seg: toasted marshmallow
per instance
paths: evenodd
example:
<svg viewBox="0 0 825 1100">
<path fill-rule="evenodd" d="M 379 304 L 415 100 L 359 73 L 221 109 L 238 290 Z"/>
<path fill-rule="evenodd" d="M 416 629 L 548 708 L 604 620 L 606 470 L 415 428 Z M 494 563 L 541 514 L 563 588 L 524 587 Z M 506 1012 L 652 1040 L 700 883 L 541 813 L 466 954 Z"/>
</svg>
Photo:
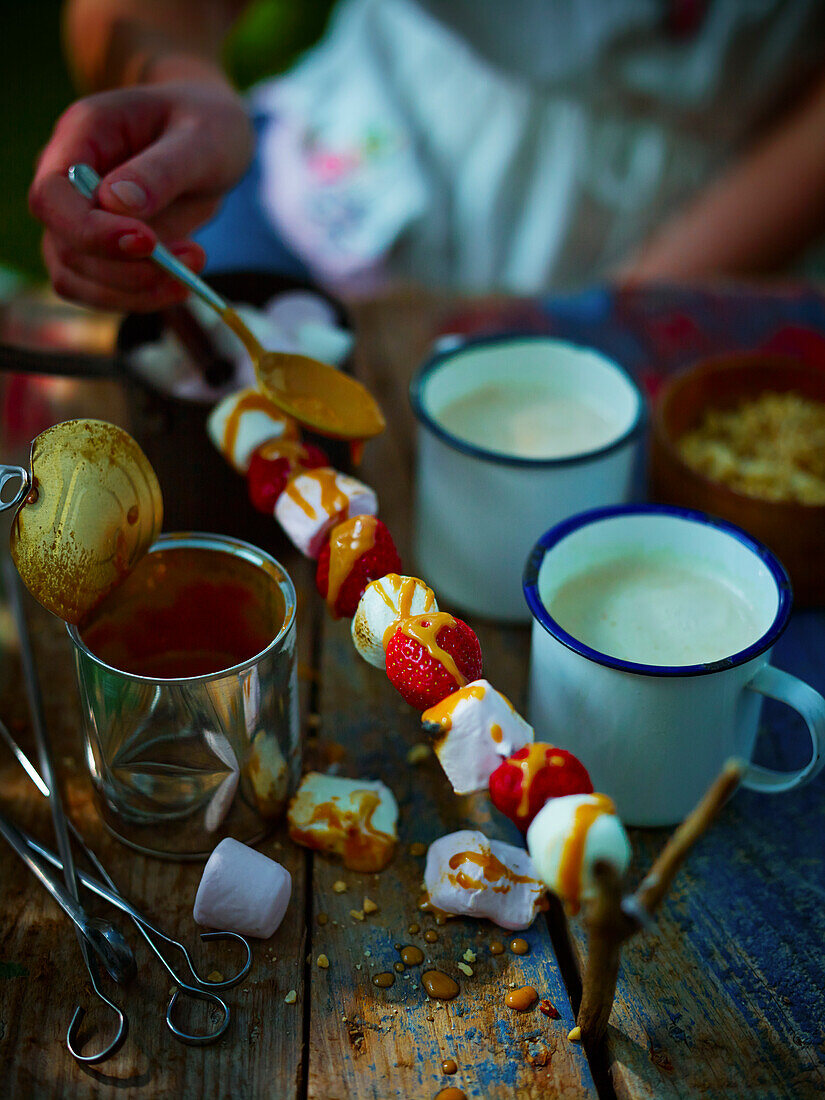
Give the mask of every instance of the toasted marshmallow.
<svg viewBox="0 0 825 1100">
<path fill-rule="evenodd" d="M 233 839 L 225 838 L 214 849 L 205 866 L 194 904 L 194 919 L 198 924 L 260 938 L 269 938 L 282 923 L 291 895 L 291 876 L 284 867 L 256 850 Z"/>
<path fill-rule="evenodd" d="M 375 667 L 385 669 L 385 647 L 394 632 L 394 628 L 404 617 L 439 611 L 433 591 L 417 578 L 390 573 L 368 585 L 362 595 L 352 621 L 351 632 L 354 645 L 361 656 Z"/>
<path fill-rule="evenodd" d="M 300 551 L 312 559 L 317 558 L 333 526 L 342 521 L 356 515 L 376 515 L 378 508 L 377 496 L 370 487 L 351 477 L 327 467 L 298 472 L 291 477 L 275 504 L 275 516 L 291 540 Z"/>
<path fill-rule="evenodd" d="M 277 438 L 296 439 L 298 434 L 295 422 L 283 413 L 259 391 L 251 387 L 242 389 L 226 397 L 215 406 L 207 419 L 207 431 L 211 441 L 238 473 L 245 474 L 248 470 L 253 452 L 264 443 Z"/>
<path fill-rule="evenodd" d="M 393 793 L 380 781 L 335 777 L 311 771 L 304 777 L 288 809 L 289 834 L 293 841 L 314 849 L 341 855 L 346 866 L 355 871 L 379 871 L 390 861 L 397 839 L 396 828 L 398 809 Z"/>
<path fill-rule="evenodd" d="M 486 917 L 503 928 L 515 930 L 529 927 L 538 911 L 544 907 L 545 889 L 527 852 L 504 842 L 489 840 L 479 830 L 461 830 L 441 837 L 429 846 L 425 871 L 425 886 L 430 902 L 435 908 L 460 916 Z"/>
<path fill-rule="evenodd" d="M 620 877 L 624 875 L 631 859 L 631 847 L 626 833 L 610 799 L 600 794 L 571 795 L 550 799 L 538 813 L 528 829 L 526 838 L 528 849 L 541 879 L 565 904 L 569 912 L 577 913 L 582 901 L 590 900 L 595 894 L 593 867 L 596 862 L 603 861 L 611 865 Z"/>
<path fill-rule="evenodd" d="M 422 714 L 422 721 L 425 731 L 434 737 L 433 748 L 456 794 L 465 794 L 487 788 L 490 776 L 504 758 L 534 740 L 534 730 L 514 709 L 508 700 L 485 679 L 479 679 L 459 689 Z"/>
</svg>

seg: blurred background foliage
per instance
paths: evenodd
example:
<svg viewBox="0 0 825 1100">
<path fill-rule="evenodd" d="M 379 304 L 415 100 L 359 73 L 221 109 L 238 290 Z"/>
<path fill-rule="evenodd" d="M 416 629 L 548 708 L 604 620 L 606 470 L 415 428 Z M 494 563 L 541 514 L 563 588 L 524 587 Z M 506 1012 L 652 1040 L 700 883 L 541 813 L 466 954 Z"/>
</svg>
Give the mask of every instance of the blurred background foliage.
<svg viewBox="0 0 825 1100">
<path fill-rule="evenodd" d="M 0 190 L 0 269 L 10 269 L 30 278 L 45 278 L 40 255 L 40 228 L 28 211 L 26 197 L 39 149 L 46 143 L 57 118 L 75 96 L 62 54 L 60 26 L 61 0 L 38 0 L 29 4 L 4 1 L 0 42 L 0 66 L 6 85 L 5 108 L 0 114 L 0 144 L 4 157 L 3 186 Z M 246 88 L 263 78 L 288 68 L 323 33 L 332 5 L 332 0 L 255 0 L 244 13 L 227 39 L 225 60 L 229 72 L 240 88 Z"/>
</svg>

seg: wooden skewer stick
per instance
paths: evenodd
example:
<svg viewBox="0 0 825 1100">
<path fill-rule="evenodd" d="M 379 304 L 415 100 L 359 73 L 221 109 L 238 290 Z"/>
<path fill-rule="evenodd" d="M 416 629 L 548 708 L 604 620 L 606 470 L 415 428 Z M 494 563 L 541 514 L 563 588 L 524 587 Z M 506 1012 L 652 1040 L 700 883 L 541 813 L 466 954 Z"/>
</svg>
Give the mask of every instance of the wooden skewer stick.
<svg viewBox="0 0 825 1100">
<path fill-rule="evenodd" d="M 664 899 L 678 871 L 695 843 L 709 827 L 740 782 L 745 766 L 741 761 L 733 760 L 728 762 L 697 805 L 674 832 L 634 894 L 622 898 L 621 882 L 614 868 L 605 862 L 597 862 L 592 870 L 597 894 L 585 909 L 585 922 L 588 932 L 588 949 L 581 1003 L 577 1018 L 583 1041 L 590 1045 L 598 1043 L 605 1033 L 614 998 L 622 945 L 646 923 Z"/>
</svg>

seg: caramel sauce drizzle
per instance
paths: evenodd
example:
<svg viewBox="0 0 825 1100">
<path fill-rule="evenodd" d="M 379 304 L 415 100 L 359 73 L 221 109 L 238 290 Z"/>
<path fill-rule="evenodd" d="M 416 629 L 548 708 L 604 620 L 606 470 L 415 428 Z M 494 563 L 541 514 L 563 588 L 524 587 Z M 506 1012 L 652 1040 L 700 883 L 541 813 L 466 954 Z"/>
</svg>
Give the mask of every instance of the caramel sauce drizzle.
<svg viewBox="0 0 825 1100">
<path fill-rule="evenodd" d="M 486 690 L 483 685 L 472 684 L 461 687 L 422 714 L 422 722 L 440 726 L 443 734 L 448 733 L 451 729 L 455 710 L 462 701 L 472 698 L 480 700 L 484 698 Z M 499 730 L 500 735 L 500 727 L 492 727 Z M 491 730 L 491 735 L 496 739 Z"/>
<path fill-rule="evenodd" d="M 333 610 L 342 586 L 357 561 L 366 553 L 374 547 L 378 520 L 374 515 L 359 515 L 344 521 L 334 527 L 329 540 L 330 549 L 328 591 L 326 601 L 331 612 Z"/>
<path fill-rule="evenodd" d="M 341 852 L 345 865 L 352 870 L 370 871 L 382 869 L 388 861 L 396 844 L 393 837 L 374 828 L 372 819 L 380 803 L 380 797 L 377 792 L 367 789 L 353 791 L 351 798 L 359 800 L 356 810 L 345 810 L 331 800 L 314 807 L 310 820 L 302 825 L 290 827 L 289 834 L 292 839 L 316 850 L 321 847 L 320 838 L 311 830 L 314 825 L 323 824 L 343 838 Z"/>
<path fill-rule="evenodd" d="M 548 761 L 548 753 L 553 747 L 541 742 L 533 742 L 527 746 L 528 750 L 527 755 L 522 759 L 510 761 L 518 766 L 522 773 L 521 784 L 521 795 L 517 810 L 517 816 L 524 817 L 529 813 L 529 798 L 530 788 L 537 774 Z M 556 756 L 556 760 L 563 764 L 563 758 Z"/>
<path fill-rule="evenodd" d="M 593 794 L 587 801 L 580 804 L 575 811 L 572 827 L 566 839 L 563 849 L 558 872 L 559 892 L 565 900 L 568 911 L 574 916 L 579 910 L 584 851 L 589 829 L 597 818 L 604 814 L 615 814 L 615 805 L 609 797 L 601 794 Z"/>
<path fill-rule="evenodd" d="M 223 430 L 222 449 L 230 459 L 234 459 L 235 447 L 242 417 L 245 412 L 260 411 L 270 416 L 274 425 L 287 424 L 286 419 L 272 402 L 262 394 L 254 390 L 250 390 L 239 397 L 227 418 Z"/>
<path fill-rule="evenodd" d="M 448 875 L 448 880 L 454 885 L 467 889 L 486 889 L 489 883 L 499 883 L 492 886 L 493 893 L 508 893 L 513 884 L 534 884 L 541 889 L 539 881 L 529 875 L 517 875 L 504 864 L 489 849 L 482 852 L 466 851 L 457 853 L 450 858 L 448 865 L 454 871 L 467 862 L 477 865 L 481 870 L 482 879 L 475 879 L 464 870 L 460 870 L 454 875 Z"/>
<path fill-rule="evenodd" d="M 452 655 L 438 645 L 437 636 L 443 628 L 455 625 L 456 620 L 450 613 L 440 611 L 432 613 L 426 613 L 402 619 L 397 628 L 407 636 L 419 642 L 432 659 L 440 663 L 458 684 L 460 688 L 467 684 L 467 679 L 459 670 Z"/>
<path fill-rule="evenodd" d="M 337 473 L 332 467 L 323 467 L 312 470 L 300 470 L 289 479 L 284 491 L 289 498 L 305 512 L 309 519 L 316 519 L 318 513 L 305 497 L 296 487 L 295 482 L 298 477 L 316 482 L 320 493 L 320 511 L 329 517 L 346 511 L 348 504 L 348 497 L 337 485 Z"/>
<path fill-rule="evenodd" d="M 500 725 L 495 723 L 491 725 L 490 732 L 491 739 L 498 744 L 502 743 L 503 737 L 503 733 Z"/>
<path fill-rule="evenodd" d="M 424 614 L 435 608 L 435 596 L 431 589 L 414 577 L 403 577 L 394 573 L 389 573 L 382 578 L 377 590 L 383 600 L 393 613 L 393 619 L 384 632 L 382 644 L 385 651 L 390 640 L 401 621 L 410 617 L 412 604 L 417 588 L 424 587 Z M 387 585 L 392 591 L 394 596 L 390 596 L 386 590 Z"/>
</svg>

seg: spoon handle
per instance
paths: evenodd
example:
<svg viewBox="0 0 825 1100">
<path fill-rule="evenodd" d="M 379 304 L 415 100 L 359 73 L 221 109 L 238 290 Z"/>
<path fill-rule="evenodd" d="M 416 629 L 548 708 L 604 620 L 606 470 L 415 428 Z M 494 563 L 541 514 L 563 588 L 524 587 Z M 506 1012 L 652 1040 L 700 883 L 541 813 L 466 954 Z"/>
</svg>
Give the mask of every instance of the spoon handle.
<svg viewBox="0 0 825 1100">
<path fill-rule="evenodd" d="M 190 270 L 161 244 L 157 242 L 149 258 L 176 280 L 182 283 L 222 316 L 228 308 L 227 302 L 208 285 Z M 77 190 L 87 199 L 94 200 L 100 179 L 97 173 L 87 164 L 79 163 L 69 167 L 68 178 Z"/>
</svg>

